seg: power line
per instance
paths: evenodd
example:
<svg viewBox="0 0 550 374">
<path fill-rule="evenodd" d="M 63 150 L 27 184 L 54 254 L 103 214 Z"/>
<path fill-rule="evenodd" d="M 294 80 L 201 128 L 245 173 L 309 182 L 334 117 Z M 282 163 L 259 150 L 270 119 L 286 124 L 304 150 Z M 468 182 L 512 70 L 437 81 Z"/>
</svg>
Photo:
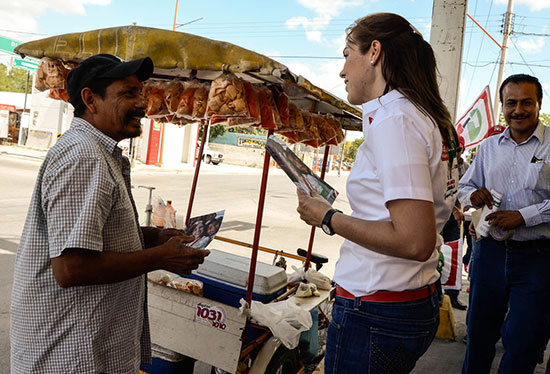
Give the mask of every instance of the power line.
<svg viewBox="0 0 550 374">
<path fill-rule="evenodd" d="M 526 61 L 524 58 L 519 49 L 516 45 L 513 38 L 509 39 L 511 40 L 516 50 L 525 64 L 525 66 L 526 64 L 533 75 L 534 76 L 536 75 L 529 64 L 528 65 Z M 543 86 L 542 88 L 546 96 L 548 96 L 548 94 Z"/>
<path fill-rule="evenodd" d="M 531 36 L 548 37 L 550 37 L 550 34 L 546 33 L 533 33 L 517 32 L 512 33 L 516 35 Z"/>
<path fill-rule="evenodd" d="M 485 39 L 485 34 L 483 34 L 483 35 L 478 52 L 476 59 L 476 65 L 479 60 L 479 58 L 483 45 L 483 43 Z M 486 19 L 485 25 L 484 27 L 486 28 L 490 17 L 493 4 L 493 0 L 491 0 L 490 6 L 489 8 L 489 12 Z M 471 75 L 471 81 L 472 81 L 475 74 L 476 67 L 474 65 L 474 68 Z M 468 85 L 467 97 L 470 93 L 471 85 Z"/>
<path fill-rule="evenodd" d="M 20 31 L 5 29 L 0 29 L 0 31 L 14 33 L 25 34 L 34 35 L 38 35 L 47 36 L 50 34 L 42 33 L 30 32 Z"/>
</svg>

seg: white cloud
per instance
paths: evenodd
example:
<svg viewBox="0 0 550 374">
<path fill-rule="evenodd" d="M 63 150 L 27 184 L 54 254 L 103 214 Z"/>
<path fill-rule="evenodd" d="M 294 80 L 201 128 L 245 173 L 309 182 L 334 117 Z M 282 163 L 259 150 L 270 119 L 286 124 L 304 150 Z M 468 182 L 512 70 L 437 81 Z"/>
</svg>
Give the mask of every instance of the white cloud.
<svg viewBox="0 0 550 374">
<path fill-rule="evenodd" d="M 539 11 L 543 9 L 550 8 L 550 0 L 515 0 L 515 4 L 513 5 L 523 5 L 528 6 L 531 11 Z M 507 4 L 509 0 L 496 0 L 496 3 L 503 4 Z"/>
<path fill-rule="evenodd" d="M 318 65 L 308 64 L 301 62 L 294 62 L 286 64 L 293 73 L 301 75 L 317 86 L 337 96 L 342 99 L 347 100 L 347 94 L 343 80 L 339 75 L 343 67 L 344 61 L 343 59 L 341 60 L 331 60 Z"/>
<path fill-rule="evenodd" d="M 515 43 L 521 50 L 527 54 L 536 54 L 540 52 L 544 48 L 545 42 L 543 38 L 541 37 L 537 37 L 539 38 L 532 38 L 525 40 L 517 40 Z"/>
<path fill-rule="evenodd" d="M 85 15 L 85 5 L 94 5 L 103 6 L 111 4 L 111 0 L 72 0 L 68 1 L 64 0 L 20 0 L 18 1 L 2 1 L 0 4 L 0 19 L 2 20 L 1 27 L 4 30 L 10 30 L 32 32 L 36 31 L 38 26 L 37 19 L 44 14 L 47 10 L 67 14 L 72 14 Z M 6 31 L 2 31 L 3 35 L 18 39 L 29 40 L 29 34 L 20 34 Z"/>
<path fill-rule="evenodd" d="M 323 40 L 322 31 L 329 25 L 332 18 L 338 16 L 343 8 L 359 6 L 363 5 L 365 0 L 297 0 L 304 7 L 316 13 L 318 16 L 311 19 L 303 16 L 290 18 L 286 22 L 287 27 L 290 29 L 295 29 L 299 27 L 303 27 L 306 33 L 307 39 L 313 41 L 321 43 Z"/>
</svg>

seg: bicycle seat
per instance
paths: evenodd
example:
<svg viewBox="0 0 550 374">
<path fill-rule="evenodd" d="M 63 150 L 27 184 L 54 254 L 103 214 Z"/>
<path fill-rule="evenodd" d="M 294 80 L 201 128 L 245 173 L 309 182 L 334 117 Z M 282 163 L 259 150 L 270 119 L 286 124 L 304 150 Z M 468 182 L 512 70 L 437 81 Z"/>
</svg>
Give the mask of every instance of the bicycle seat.
<svg viewBox="0 0 550 374">
<path fill-rule="evenodd" d="M 311 253 L 310 261 L 316 265 L 316 270 L 320 270 L 322 267 L 324 263 L 328 263 L 329 259 L 326 256 L 315 253 Z M 307 258 L 307 250 L 302 248 L 298 248 L 297 251 L 298 255 Z"/>
</svg>

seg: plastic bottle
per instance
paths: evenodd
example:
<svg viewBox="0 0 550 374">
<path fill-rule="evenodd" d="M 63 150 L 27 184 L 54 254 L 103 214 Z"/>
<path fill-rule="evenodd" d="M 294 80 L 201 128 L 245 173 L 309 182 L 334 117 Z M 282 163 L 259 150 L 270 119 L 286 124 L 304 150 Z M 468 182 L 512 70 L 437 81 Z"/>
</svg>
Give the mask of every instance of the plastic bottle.
<svg viewBox="0 0 550 374">
<path fill-rule="evenodd" d="M 489 233 L 490 226 L 489 222 L 484 219 L 490 214 L 497 211 L 500 207 L 503 195 L 495 190 L 491 189 L 490 192 L 493 198 L 493 205 L 490 210 L 487 205 L 484 206 L 482 212 L 479 222 L 476 228 L 477 234 L 482 237 L 487 237 Z"/>
<path fill-rule="evenodd" d="M 173 208 L 171 200 L 167 200 L 166 205 L 166 216 L 167 220 L 166 225 L 169 228 L 175 228 L 176 226 L 176 210 Z"/>
</svg>

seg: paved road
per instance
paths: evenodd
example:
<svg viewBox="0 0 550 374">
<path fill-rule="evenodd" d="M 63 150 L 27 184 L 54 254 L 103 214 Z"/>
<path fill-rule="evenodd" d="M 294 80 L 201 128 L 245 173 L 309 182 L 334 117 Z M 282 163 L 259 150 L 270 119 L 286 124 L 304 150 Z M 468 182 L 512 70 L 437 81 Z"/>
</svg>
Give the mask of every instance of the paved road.
<svg viewBox="0 0 550 374">
<path fill-rule="evenodd" d="M 18 155 L 3 146 L 0 150 L 0 206 L 2 212 L 0 219 L 0 374 L 9 372 L 9 306 L 14 261 L 34 183 L 41 161 L 39 152 L 26 151 L 26 155 Z M 220 234 L 232 238 L 252 243 L 261 175 L 261 170 L 223 165 L 203 165 L 192 216 L 225 209 L 226 213 Z M 299 247 L 307 247 L 310 230 L 298 217 L 296 210 L 295 187 L 280 170 L 274 170 L 270 173 L 260 245 L 293 252 Z M 465 346 L 462 341 L 465 331 L 465 311 L 455 311 L 459 339 L 455 342 L 436 340 L 418 363 L 413 373 L 420 374 L 459 373 L 463 359 Z M 141 167 L 133 171 L 132 177 L 134 186 L 143 185 L 155 186 L 158 194 L 165 199 L 171 199 L 176 209 L 181 212 L 186 211 L 193 174 L 191 170 L 175 171 L 170 172 Z M 317 230 L 314 251 L 328 256 L 331 262 L 322 270 L 331 277 L 342 239 L 330 237 Z M 345 174 L 341 177 L 329 173 L 326 180 L 341 193 L 334 206 L 346 212 L 350 211 L 345 192 Z M 215 241 L 210 246 L 244 255 L 250 254 L 249 249 Z M 134 194 L 140 215 L 144 210 L 148 195 L 146 190 L 135 188 Z M 203 364 L 197 364 L 195 374 L 208 374 L 209 370 Z M 496 373 L 498 359 L 502 353 L 502 346 L 497 346 L 497 357 L 491 373 Z M 260 254 L 260 261 L 269 262 L 273 260 L 272 255 Z M 544 373 L 543 366 L 538 366 L 536 373 Z M 464 291 L 461 296 L 466 303 L 467 295 Z M 290 261 L 290 265 L 298 263 Z"/>
</svg>

